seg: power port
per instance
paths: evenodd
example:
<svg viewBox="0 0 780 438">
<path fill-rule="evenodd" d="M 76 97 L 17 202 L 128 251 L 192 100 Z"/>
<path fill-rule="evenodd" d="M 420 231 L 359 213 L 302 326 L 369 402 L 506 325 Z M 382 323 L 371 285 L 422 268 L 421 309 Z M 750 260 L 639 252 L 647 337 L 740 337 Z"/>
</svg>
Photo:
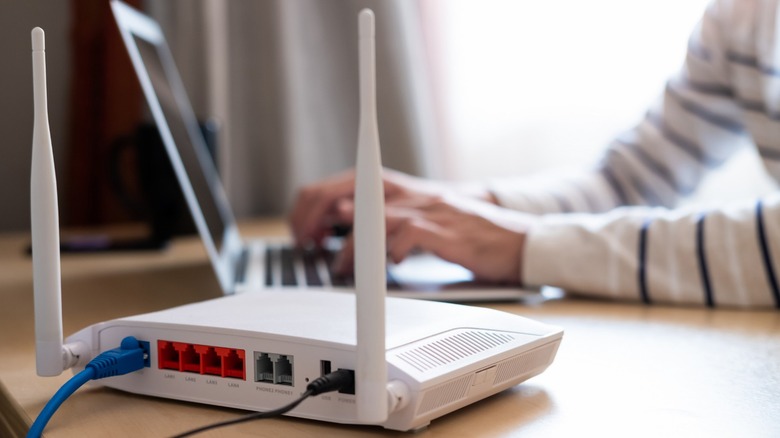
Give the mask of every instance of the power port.
<svg viewBox="0 0 780 438">
<path fill-rule="evenodd" d="M 345 370 L 350 373 L 351 377 L 352 385 L 346 386 L 339 390 L 338 393 L 346 394 L 350 394 L 354 395 L 355 394 L 354 375 L 354 370 Z"/>
</svg>

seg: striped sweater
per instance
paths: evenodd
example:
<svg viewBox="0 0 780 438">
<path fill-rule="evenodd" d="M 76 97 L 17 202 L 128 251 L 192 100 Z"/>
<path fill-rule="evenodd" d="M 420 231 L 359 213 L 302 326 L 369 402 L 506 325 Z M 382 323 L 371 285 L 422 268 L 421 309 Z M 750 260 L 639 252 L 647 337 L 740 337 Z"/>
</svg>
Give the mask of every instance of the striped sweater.
<svg viewBox="0 0 780 438">
<path fill-rule="evenodd" d="M 709 306 L 780 307 L 780 192 L 758 199 L 725 204 L 706 210 L 675 208 L 680 199 L 691 193 L 709 170 L 719 166 L 741 147 L 756 147 L 769 174 L 780 182 L 780 9 L 777 0 L 714 0 L 690 37 L 685 61 L 680 73 L 668 82 L 659 101 L 636 128 L 613 141 L 596 169 L 539 187 L 522 180 L 496 180 L 491 188 L 502 206 L 541 215 L 529 233 L 524 254 L 523 279 L 529 285 L 552 285 L 585 295 L 659 303 L 697 304 Z"/>
</svg>

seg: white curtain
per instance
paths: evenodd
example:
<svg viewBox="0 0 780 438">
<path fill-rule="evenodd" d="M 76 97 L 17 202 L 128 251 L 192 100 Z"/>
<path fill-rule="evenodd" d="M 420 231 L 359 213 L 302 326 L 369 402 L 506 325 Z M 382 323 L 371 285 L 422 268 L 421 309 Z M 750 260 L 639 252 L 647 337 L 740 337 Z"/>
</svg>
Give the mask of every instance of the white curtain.
<svg viewBox="0 0 780 438">
<path fill-rule="evenodd" d="M 285 213 L 298 186 L 352 166 L 354 162 L 358 119 L 357 13 L 364 7 L 373 8 L 377 18 L 377 83 L 379 124 L 384 165 L 417 175 L 434 177 L 441 176 L 434 157 L 439 135 L 435 116 L 418 2 L 409 0 L 199 0 L 178 0 L 162 2 L 147 2 L 146 9 L 162 26 L 199 117 L 215 117 L 221 124 L 218 162 L 228 193 L 238 217 Z"/>
</svg>

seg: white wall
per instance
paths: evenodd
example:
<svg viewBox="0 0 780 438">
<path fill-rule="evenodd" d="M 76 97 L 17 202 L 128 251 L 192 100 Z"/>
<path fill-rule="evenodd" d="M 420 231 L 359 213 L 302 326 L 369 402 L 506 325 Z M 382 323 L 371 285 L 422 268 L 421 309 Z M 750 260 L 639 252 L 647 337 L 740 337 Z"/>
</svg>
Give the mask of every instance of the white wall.
<svg viewBox="0 0 780 438">
<path fill-rule="evenodd" d="M 48 74 L 48 93 L 50 122 L 57 170 L 61 175 L 66 167 L 65 144 L 67 136 L 70 60 L 69 27 L 69 1 L 25 0 L 4 0 L 0 6 L 0 53 L 4 58 L 0 66 L 0 232 L 20 230 L 29 230 L 29 201 L 30 169 L 33 111 L 31 44 L 31 30 L 36 26 L 42 27 L 46 33 L 46 43 Z"/>
</svg>

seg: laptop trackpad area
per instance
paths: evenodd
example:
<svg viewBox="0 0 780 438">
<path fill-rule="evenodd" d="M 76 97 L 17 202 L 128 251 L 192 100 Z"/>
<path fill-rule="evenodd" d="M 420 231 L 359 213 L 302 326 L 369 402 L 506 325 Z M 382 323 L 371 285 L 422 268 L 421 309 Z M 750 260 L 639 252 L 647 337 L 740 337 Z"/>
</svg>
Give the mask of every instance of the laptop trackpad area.
<svg viewBox="0 0 780 438">
<path fill-rule="evenodd" d="M 408 257 L 398 264 L 388 264 L 388 272 L 392 279 L 400 288 L 429 289 L 438 289 L 448 286 L 471 284 L 474 280 L 474 276 L 471 271 L 459 265 L 444 260 L 432 254 L 420 253 Z"/>
</svg>

